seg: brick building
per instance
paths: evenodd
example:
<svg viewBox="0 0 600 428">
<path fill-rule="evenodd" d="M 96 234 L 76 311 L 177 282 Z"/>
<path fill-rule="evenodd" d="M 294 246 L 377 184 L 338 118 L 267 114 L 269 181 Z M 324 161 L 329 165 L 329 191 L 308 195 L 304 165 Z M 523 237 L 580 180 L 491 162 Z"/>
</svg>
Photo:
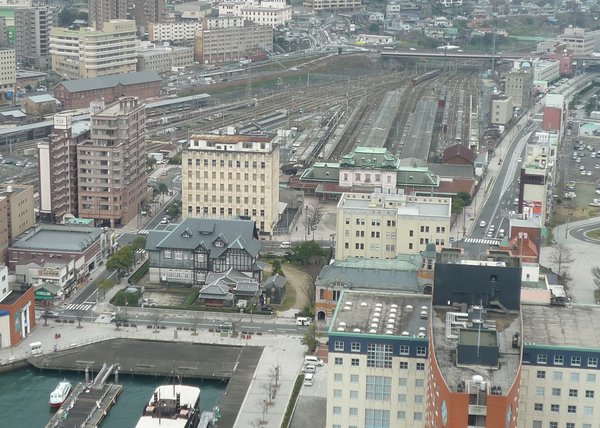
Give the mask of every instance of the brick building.
<svg viewBox="0 0 600 428">
<path fill-rule="evenodd" d="M 54 89 L 54 95 L 61 103 L 64 110 L 83 108 L 89 107 L 90 102 L 103 99 L 107 104 L 124 96 L 135 96 L 142 100 L 159 96 L 161 87 L 161 78 L 156 72 L 148 71 L 144 71 L 121 75 L 109 76 L 97 78 L 66 81 L 59 83 Z"/>
</svg>

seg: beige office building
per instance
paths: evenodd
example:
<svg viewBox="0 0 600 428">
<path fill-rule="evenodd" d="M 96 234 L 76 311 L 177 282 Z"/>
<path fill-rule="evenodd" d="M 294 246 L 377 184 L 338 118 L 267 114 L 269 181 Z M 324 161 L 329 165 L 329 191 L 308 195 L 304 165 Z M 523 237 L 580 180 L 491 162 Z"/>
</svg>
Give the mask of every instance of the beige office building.
<svg viewBox="0 0 600 428">
<path fill-rule="evenodd" d="M 131 20 L 112 20 L 104 23 L 102 31 L 97 31 L 90 28 L 82 28 L 78 30 L 71 30 L 63 28 L 52 28 L 50 35 L 50 40 L 52 60 L 52 70 L 61 76 L 70 79 L 90 78 L 135 72 L 137 64 L 137 43 L 135 22 Z"/>
<path fill-rule="evenodd" d="M 231 24 L 233 18 L 227 17 L 221 18 L 212 18 L 210 21 L 205 19 L 205 24 L 202 30 L 197 31 L 195 41 L 195 60 L 201 64 L 211 64 L 230 61 L 236 61 L 245 58 L 248 51 L 260 48 L 267 52 L 273 51 L 273 27 L 264 25 L 257 25 L 247 21 L 243 23 L 240 17 L 235 25 Z M 213 27 L 207 28 L 209 21 Z M 230 26 L 219 27 L 225 23 Z"/>
<path fill-rule="evenodd" d="M 248 217 L 255 221 L 260 233 L 272 234 L 278 220 L 279 184 L 279 151 L 278 136 L 273 134 L 257 135 L 215 135 L 206 134 L 192 136 L 182 158 L 182 209 L 184 218 L 193 217 L 229 218 L 239 216 Z"/>
<path fill-rule="evenodd" d="M 417 253 L 426 250 L 427 243 L 435 243 L 438 250 L 449 244 L 451 220 L 451 198 L 404 195 L 401 190 L 399 193 L 382 194 L 344 193 L 337 206 L 337 228 L 336 259 L 340 260 L 352 257 L 387 259 L 395 258 L 398 254 Z"/>
<path fill-rule="evenodd" d="M 351 10 L 360 9 L 362 8 L 362 4 L 361 0 L 305 0 L 303 3 L 304 7 L 311 10 L 315 12 L 328 11 Z"/>
<path fill-rule="evenodd" d="M 34 189 L 32 185 L 20 185 L 15 184 L 11 185 L 4 185 L 0 186 L 0 196 L 6 198 L 7 202 L 8 238 L 10 242 L 14 241 L 17 237 L 27 230 L 35 225 L 34 198 Z"/>
<path fill-rule="evenodd" d="M 99 223 L 108 224 L 112 227 L 126 224 L 135 218 L 144 203 L 147 188 L 145 134 L 145 104 L 138 101 L 138 97 L 122 97 L 116 102 L 103 109 L 102 102 L 92 106 L 91 119 L 91 139 L 80 144 L 77 151 L 79 216 L 85 218 L 93 218 Z"/>
<path fill-rule="evenodd" d="M 511 98 L 514 106 L 524 108 L 529 107 L 533 93 L 533 74 L 528 70 L 513 70 L 505 75 L 505 94 Z"/>
<path fill-rule="evenodd" d="M 4 94 L 8 91 L 13 91 L 16 83 L 16 57 L 14 49 L 0 49 L 0 94 Z"/>
<path fill-rule="evenodd" d="M 512 119 L 513 115 L 513 108 L 512 97 L 499 96 L 496 98 L 491 100 L 491 124 L 505 125 L 509 123 Z"/>
<path fill-rule="evenodd" d="M 126 19 L 127 17 L 128 0 L 88 0 L 89 20 L 90 26 L 97 30 L 103 30 L 104 24 L 110 20 L 119 19 Z"/>
</svg>

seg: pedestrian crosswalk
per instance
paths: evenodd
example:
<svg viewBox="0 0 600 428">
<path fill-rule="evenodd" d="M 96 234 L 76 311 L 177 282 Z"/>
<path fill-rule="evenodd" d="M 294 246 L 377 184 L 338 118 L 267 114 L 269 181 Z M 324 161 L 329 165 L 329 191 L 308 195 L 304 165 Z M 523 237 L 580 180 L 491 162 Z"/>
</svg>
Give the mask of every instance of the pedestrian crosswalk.
<svg viewBox="0 0 600 428">
<path fill-rule="evenodd" d="M 499 245 L 501 241 L 496 239 L 476 238 L 466 238 L 463 242 L 469 243 L 482 244 L 491 245 L 495 245 L 495 246 Z"/>
<path fill-rule="evenodd" d="M 67 310 L 72 310 L 87 311 L 91 309 L 94 305 L 95 304 L 86 303 L 83 303 L 79 304 L 71 304 L 66 307 Z"/>
</svg>

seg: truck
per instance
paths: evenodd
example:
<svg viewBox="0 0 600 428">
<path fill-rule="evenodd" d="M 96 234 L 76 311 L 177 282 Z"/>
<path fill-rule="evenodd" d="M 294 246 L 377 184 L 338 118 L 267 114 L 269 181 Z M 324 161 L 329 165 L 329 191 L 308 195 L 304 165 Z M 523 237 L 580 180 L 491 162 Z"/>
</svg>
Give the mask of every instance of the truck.
<svg viewBox="0 0 600 428">
<path fill-rule="evenodd" d="M 239 65 L 243 67 L 243 66 L 247 66 L 247 65 L 251 64 L 252 60 L 250 59 L 244 59 L 239 61 Z"/>
</svg>

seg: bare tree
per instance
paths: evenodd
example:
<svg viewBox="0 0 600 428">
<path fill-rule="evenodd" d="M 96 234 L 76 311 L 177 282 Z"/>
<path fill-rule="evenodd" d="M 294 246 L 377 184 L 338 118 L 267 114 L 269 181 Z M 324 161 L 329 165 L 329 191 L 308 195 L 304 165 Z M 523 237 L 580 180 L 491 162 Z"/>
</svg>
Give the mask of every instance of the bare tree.
<svg viewBox="0 0 600 428">
<path fill-rule="evenodd" d="M 279 387 L 278 380 L 279 382 L 280 373 L 280 369 L 281 369 L 279 364 L 278 364 L 274 366 L 273 366 L 270 371 L 269 376 L 271 380 L 274 384 L 274 388 L 276 389 Z"/>
<path fill-rule="evenodd" d="M 600 266 L 593 266 L 591 269 L 592 276 L 594 284 L 599 290 L 600 288 Z"/>
<path fill-rule="evenodd" d="M 555 265 L 557 271 L 557 275 L 563 279 L 566 282 L 570 280 L 569 270 L 569 266 L 574 260 L 571 251 L 568 247 L 560 243 L 556 245 L 554 252 L 550 258 L 551 262 Z"/>
<path fill-rule="evenodd" d="M 315 229 L 318 224 L 323 220 L 324 214 L 323 207 L 317 203 L 315 203 L 306 207 L 304 223 L 307 233 Z"/>
<path fill-rule="evenodd" d="M 270 382 L 266 382 L 261 385 L 262 388 L 266 395 L 266 402 L 268 406 L 272 403 L 273 393 L 273 384 Z"/>
</svg>

